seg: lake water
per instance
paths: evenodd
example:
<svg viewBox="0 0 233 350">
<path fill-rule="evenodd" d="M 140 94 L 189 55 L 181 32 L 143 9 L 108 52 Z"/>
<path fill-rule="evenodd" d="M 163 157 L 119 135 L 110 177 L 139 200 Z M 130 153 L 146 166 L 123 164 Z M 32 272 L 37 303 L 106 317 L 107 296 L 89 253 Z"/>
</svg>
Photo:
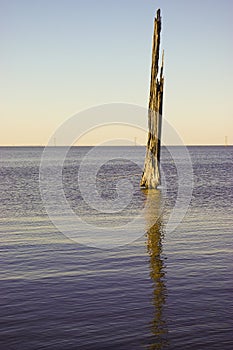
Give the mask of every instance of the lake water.
<svg viewBox="0 0 233 350">
<path fill-rule="evenodd" d="M 103 147 L 98 149 L 97 156 L 87 157 L 87 166 L 84 171 L 88 193 L 92 185 L 90 179 L 93 163 L 101 164 L 96 177 L 97 196 L 87 193 L 88 197 L 86 201 L 77 182 L 81 159 L 92 149 L 87 147 L 75 147 L 70 150 L 65 161 L 62 175 L 65 195 L 70 208 L 78 219 L 75 234 L 72 239 L 73 226 L 64 235 L 51 221 L 41 197 L 39 185 L 39 168 L 43 147 L 1 147 L 0 181 L 1 193 L 0 213 L 1 237 L 0 294 L 0 350 L 75 349 L 91 350 L 102 349 L 138 350 L 145 349 L 233 350 L 233 200 L 233 147 L 224 147 L 189 147 L 193 170 L 193 191 L 190 204 L 183 219 L 172 232 L 166 229 L 173 207 L 177 200 L 179 179 L 173 160 L 166 149 L 162 150 L 162 164 L 163 180 L 161 189 L 149 192 L 138 189 L 145 150 L 141 147 Z M 55 193 L 50 193 L 52 213 L 63 223 L 64 230 L 70 225 L 69 217 L 63 222 L 65 214 Z M 102 201 L 110 205 L 114 201 L 123 206 L 107 212 L 97 210 Z M 53 149 L 49 168 L 55 175 L 59 147 Z M 118 194 L 126 196 L 128 202 L 117 201 Z M 123 188 L 123 192 L 116 192 L 119 179 Z M 131 180 L 132 186 L 126 186 L 126 180 Z M 88 199 L 96 208 L 91 208 Z M 103 235 L 98 231 L 104 227 Z M 139 218 L 135 224 L 134 218 Z"/>
</svg>

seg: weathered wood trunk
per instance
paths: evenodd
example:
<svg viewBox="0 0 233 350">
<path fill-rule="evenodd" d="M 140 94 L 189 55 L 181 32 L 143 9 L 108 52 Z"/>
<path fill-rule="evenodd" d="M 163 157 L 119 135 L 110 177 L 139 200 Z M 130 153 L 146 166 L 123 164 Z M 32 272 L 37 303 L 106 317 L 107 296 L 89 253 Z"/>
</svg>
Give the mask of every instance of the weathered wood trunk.
<svg viewBox="0 0 233 350">
<path fill-rule="evenodd" d="M 161 138 L 162 122 L 163 94 L 164 79 L 163 74 L 164 57 L 163 53 L 161 68 L 160 66 L 160 76 L 159 73 L 159 66 L 160 44 L 161 22 L 160 10 L 158 10 L 157 15 L 154 22 L 154 33 L 153 42 L 152 59 L 151 76 L 150 95 L 149 99 L 148 122 L 148 139 L 147 146 L 144 169 L 140 184 L 141 187 L 155 189 L 160 183 L 160 165 L 159 167 L 160 159 Z"/>
</svg>

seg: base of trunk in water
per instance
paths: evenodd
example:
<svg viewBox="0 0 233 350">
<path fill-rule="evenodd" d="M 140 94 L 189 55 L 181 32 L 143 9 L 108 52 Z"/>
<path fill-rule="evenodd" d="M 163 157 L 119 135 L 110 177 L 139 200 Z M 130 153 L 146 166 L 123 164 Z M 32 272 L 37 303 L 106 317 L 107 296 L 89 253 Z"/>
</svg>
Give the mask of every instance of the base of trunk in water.
<svg viewBox="0 0 233 350">
<path fill-rule="evenodd" d="M 140 184 L 141 187 L 146 188 L 153 189 L 151 188 L 156 188 L 161 184 L 160 177 L 160 172 L 159 165 L 157 157 L 151 152 L 147 149 L 146 159 L 145 166 L 142 176 Z"/>
</svg>

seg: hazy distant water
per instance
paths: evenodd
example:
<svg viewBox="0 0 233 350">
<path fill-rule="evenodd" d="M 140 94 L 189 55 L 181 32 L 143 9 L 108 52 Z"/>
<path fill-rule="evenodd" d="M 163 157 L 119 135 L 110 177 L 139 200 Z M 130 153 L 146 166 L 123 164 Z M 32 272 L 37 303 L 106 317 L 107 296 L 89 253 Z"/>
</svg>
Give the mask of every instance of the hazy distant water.
<svg viewBox="0 0 233 350">
<path fill-rule="evenodd" d="M 101 250 L 77 244 L 58 232 L 49 219 L 42 203 L 39 190 L 39 165 L 43 148 L 5 148 L 1 147 L 0 182 L 1 192 L 0 215 L 1 232 L 0 297 L 0 350 L 36 349 L 82 349 L 86 350 L 105 349 L 135 350 L 140 349 L 189 349 L 193 350 L 212 349 L 231 350 L 233 346 L 233 208 L 233 147 L 189 147 L 194 169 L 194 191 L 189 209 L 183 221 L 173 234 L 164 234 L 164 228 L 176 199 L 177 175 L 171 159 L 164 149 L 162 156 L 162 167 L 166 178 L 167 190 L 163 215 L 152 227 L 150 221 L 156 213 L 149 209 L 145 219 L 145 229 L 138 233 L 138 240 L 119 249 Z M 85 147 L 71 149 L 64 166 L 63 179 L 67 200 L 77 215 L 93 225 L 109 225 L 109 235 L 113 235 L 117 221 L 130 222 L 132 216 L 143 208 L 147 194 L 139 189 L 140 169 L 132 162 L 119 161 L 106 163 L 98 172 L 97 185 L 103 198 L 110 200 L 116 196 L 115 183 L 120 178 L 129 177 L 134 187 L 133 202 L 121 214 L 100 216 L 86 205 L 76 186 L 80 160 L 90 149 Z M 117 148 L 100 148 L 99 154 L 100 160 L 130 154 L 133 161 L 139 159 L 143 164 L 144 152 L 143 147 L 121 147 Z M 158 202 L 163 196 L 163 189 L 150 196 L 151 203 Z M 56 167 L 56 148 L 53 162 Z M 91 237 L 94 232 L 85 232 Z"/>
</svg>

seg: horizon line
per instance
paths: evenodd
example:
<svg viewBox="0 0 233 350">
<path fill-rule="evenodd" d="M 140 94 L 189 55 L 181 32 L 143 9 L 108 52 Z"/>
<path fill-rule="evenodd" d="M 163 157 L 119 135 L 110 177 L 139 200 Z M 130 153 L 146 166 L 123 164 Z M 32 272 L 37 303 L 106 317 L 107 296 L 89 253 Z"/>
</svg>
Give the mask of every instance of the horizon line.
<svg viewBox="0 0 233 350">
<path fill-rule="evenodd" d="M 89 144 L 85 145 L 38 145 L 0 145 L 0 148 L 7 147 L 33 147 L 43 148 L 48 147 L 54 148 L 65 147 L 146 147 L 146 143 L 145 145 L 139 144 L 134 145 L 136 144 L 128 145 L 130 144 L 114 145 L 98 145 Z M 162 147 L 209 147 L 232 147 L 233 145 L 233 144 L 227 144 L 229 145 L 223 144 L 186 144 L 180 145 L 182 144 L 169 144 L 167 145 L 162 145 Z"/>
</svg>

